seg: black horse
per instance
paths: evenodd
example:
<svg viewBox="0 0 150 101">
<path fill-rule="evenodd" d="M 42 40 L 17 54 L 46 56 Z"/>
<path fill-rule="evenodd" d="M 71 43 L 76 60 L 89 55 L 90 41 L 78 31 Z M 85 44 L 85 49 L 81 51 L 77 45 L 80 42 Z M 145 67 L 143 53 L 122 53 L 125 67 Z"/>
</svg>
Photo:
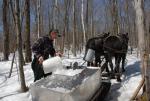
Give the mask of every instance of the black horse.
<svg viewBox="0 0 150 101">
<path fill-rule="evenodd" d="M 129 38 L 128 37 L 128 33 L 124 34 L 119 34 L 116 36 L 110 36 L 105 39 L 103 45 L 104 48 L 103 48 L 105 55 L 107 67 L 109 62 L 111 69 L 111 71 L 116 73 L 117 75 L 117 81 L 121 81 L 120 76 L 120 63 L 122 59 L 122 72 L 126 71 L 125 70 L 124 67 L 125 63 L 126 55 L 128 47 L 128 42 Z M 115 69 L 113 69 L 112 58 L 113 57 L 115 57 Z"/>
<path fill-rule="evenodd" d="M 104 39 L 109 36 L 110 33 L 108 32 L 109 33 L 105 33 L 97 37 L 92 38 L 88 40 L 86 44 L 85 55 L 86 56 L 88 49 L 93 49 L 95 52 L 95 66 L 98 66 L 98 64 L 101 64 L 101 59 L 100 58 L 103 54 L 104 56 L 103 43 Z M 90 64 L 90 62 L 88 62 L 88 67 Z"/>
</svg>

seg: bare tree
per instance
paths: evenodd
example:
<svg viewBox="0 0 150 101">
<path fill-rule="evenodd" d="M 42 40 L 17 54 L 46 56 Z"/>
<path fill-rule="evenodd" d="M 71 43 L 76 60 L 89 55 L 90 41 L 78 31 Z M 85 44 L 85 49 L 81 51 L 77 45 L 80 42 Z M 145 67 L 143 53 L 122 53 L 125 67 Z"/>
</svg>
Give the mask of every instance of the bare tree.
<svg viewBox="0 0 150 101">
<path fill-rule="evenodd" d="M 149 101 L 150 100 L 149 96 L 150 98 L 150 85 L 149 87 L 150 80 L 149 75 L 150 77 L 150 70 L 148 60 L 149 60 L 148 56 L 149 57 L 147 49 L 146 31 L 145 28 L 146 28 L 145 23 L 144 8 L 144 0 L 134 0 L 135 6 L 134 4 L 136 15 L 136 21 L 138 36 L 138 46 L 140 50 L 141 63 L 141 67 L 142 75 L 143 76 L 145 80 L 146 89 L 145 93 L 146 92 L 147 101 Z"/>
<path fill-rule="evenodd" d="M 73 0 L 73 53 L 75 57 L 76 55 L 76 37 L 75 39 L 76 35 L 76 16 L 75 18 L 76 12 L 75 13 L 76 6 L 75 8 L 76 4 L 76 0 Z"/>
<path fill-rule="evenodd" d="M 138 36 L 138 46 L 140 50 L 140 53 L 142 61 L 144 60 L 143 57 L 143 56 L 146 52 L 146 47 L 145 43 L 146 45 L 145 38 L 145 33 L 146 35 L 145 31 L 144 16 L 143 5 L 143 1 L 141 0 L 134 0 L 135 4 L 134 8 L 135 6 L 136 16 L 136 25 Z M 143 65 L 144 64 L 141 64 L 142 74 L 144 74 Z"/>
<path fill-rule="evenodd" d="M 31 48 L 30 41 L 30 0 L 25 0 L 25 21 L 26 19 L 25 28 L 25 61 L 27 62 L 31 62 L 32 58 L 31 60 L 31 50 L 30 46 Z"/>
<path fill-rule="evenodd" d="M 89 22 L 90 30 L 90 37 L 93 37 L 94 35 L 94 31 L 93 30 L 94 26 L 93 21 L 93 0 L 89 0 L 89 4 L 91 4 L 87 7 L 89 7 L 89 12 L 90 20 L 89 18 L 90 22 L 89 20 L 90 24 Z"/>
<path fill-rule="evenodd" d="M 8 16 L 9 7 L 8 2 L 10 0 L 3 0 L 3 22 L 4 28 L 3 26 L 4 32 L 4 46 L 3 44 L 4 48 L 3 52 L 4 56 L 4 60 L 8 60 L 9 56 L 9 29 Z"/>
<path fill-rule="evenodd" d="M 58 8 L 58 1 L 56 0 L 54 0 L 54 7 L 53 18 L 54 24 L 54 28 L 57 28 L 57 20 L 58 14 L 57 16 L 58 12 L 57 10 Z"/>
<path fill-rule="evenodd" d="M 118 10 L 118 4 L 117 0 L 113 0 L 111 1 L 112 3 L 112 12 L 110 13 L 112 13 L 113 27 L 113 34 L 117 34 L 118 33 L 120 29 L 119 28 L 119 23 Z"/>
<path fill-rule="evenodd" d="M 87 0 L 86 5 L 86 15 L 85 26 L 86 26 L 85 30 L 86 28 L 85 33 L 86 33 L 85 38 L 86 40 L 94 36 L 93 26 L 94 28 L 93 23 L 93 0 Z M 85 8 L 85 7 L 84 6 L 84 8 Z"/>
<path fill-rule="evenodd" d="M 64 51 L 65 41 L 69 47 L 68 36 L 68 31 L 69 27 L 68 29 L 69 25 L 69 12 L 70 4 L 70 0 L 64 0 L 64 8 L 65 12 L 64 17 L 64 26 L 62 40 L 62 46 L 61 44 L 62 48 L 61 46 L 61 51 L 62 53 Z"/>
<path fill-rule="evenodd" d="M 41 27 L 41 19 L 40 12 L 41 4 L 41 0 L 38 0 L 37 5 L 37 20 L 38 24 L 36 25 L 38 26 L 37 29 L 38 35 L 38 39 L 40 36 L 41 30 L 40 25 Z"/>
<path fill-rule="evenodd" d="M 83 39 L 85 41 L 83 41 L 85 45 L 86 41 L 86 37 L 85 30 L 84 17 L 84 2 L 83 1 L 85 0 L 82 0 L 81 3 L 81 17 L 82 25 L 83 35 Z"/>
<path fill-rule="evenodd" d="M 24 71 L 23 66 L 23 62 L 22 47 L 22 38 L 21 31 L 20 16 L 20 11 L 19 4 L 19 0 L 15 0 L 15 22 L 16 28 L 17 38 L 17 42 L 18 56 L 19 60 L 18 58 L 19 62 L 19 70 L 20 74 L 21 86 L 21 90 L 24 92 L 28 90 L 25 83 Z"/>
</svg>

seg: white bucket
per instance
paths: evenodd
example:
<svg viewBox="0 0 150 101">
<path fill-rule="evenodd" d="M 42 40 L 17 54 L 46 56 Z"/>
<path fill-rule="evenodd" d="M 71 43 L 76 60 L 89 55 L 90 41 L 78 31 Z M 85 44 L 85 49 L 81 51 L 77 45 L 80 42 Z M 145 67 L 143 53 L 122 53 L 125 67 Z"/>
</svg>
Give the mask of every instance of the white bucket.
<svg viewBox="0 0 150 101">
<path fill-rule="evenodd" d="M 57 70 L 58 68 L 61 69 L 63 68 L 62 61 L 60 57 L 58 56 L 54 57 L 48 59 L 44 61 L 43 62 L 43 69 L 45 73 L 53 72 Z"/>
<path fill-rule="evenodd" d="M 95 51 L 92 49 L 88 49 L 88 50 L 85 57 L 84 56 L 84 60 L 89 61 L 87 62 L 92 62 L 94 59 L 95 55 Z"/>
</svg>

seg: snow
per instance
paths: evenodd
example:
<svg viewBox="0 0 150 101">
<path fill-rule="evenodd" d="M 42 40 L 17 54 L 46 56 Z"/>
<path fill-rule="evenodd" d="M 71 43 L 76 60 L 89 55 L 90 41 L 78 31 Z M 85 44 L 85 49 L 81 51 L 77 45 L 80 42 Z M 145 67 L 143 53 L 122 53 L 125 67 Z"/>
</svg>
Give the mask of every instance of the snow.
<svg viewBox="0 0 150 101">
<path fill-rule="evenodd" d="M 123 82 L 119 83 L 114 79 L 111 80 L 112 84 L 111 88 L 105 101 L 129 101 L 133 93 L 141 80 L 140 66 L 139 68 L 140 63 L 140 59 L 138 58 L 137 57 L 135 53 L 133 54 L 128 54 L 127 57 L 127 63 L 125 67 L 126 71 L 122 76 L 122 81 Z M 22 93 L 20 90 L 20 81 L 18 73 L 18 64 L 14 63 L 13 70 L 13 74 L 12 72 L 11 78 L 8 78 L 9 73 L 11 65 L 12 55 L 11 55 L 9 59 L 11 61 L 0 61 L 0 101 L 32 101 L 31 98 L 31 96 L 29 92 Z M 28 86 L 33 83 L 34 77 L 33 78 L 33 73 L 31 69 L 31 63 L 29 63 L 24 66 L 25 79 L 27 87 Z M 77 58 L 72 56 L 72 57 L 68 59 L 67 56 L 62 58 L 63 62 L 63 65 L 69 65 L 75 62 L 78 62 L 79 64 L 80 65 L 84 63 L 83 59 L 82 61 L 83 54 L 78 54 Z M 78 73 L 82 71 L 77 71 L 71 72 L 74 71 L 70 69 L 71 74 L 72 75 L 76 75 L 74 74 Z M 60 70 L 60 71 L 58 70 L 54 73 L 63 73 L 66 71 Z M 69 73 L 65 73 L 68 75 L 70 75 Z M 15 61 L 17 60 L 16 58 Z M 84 65 L 86 65 L 85 63 Z"/>
<path fill-rule="evenodd" d="M 83 69 L 75 69 L 77 70 L 70 69 L 68 70 L 64 69 L 60 69 L 62 70 L 57 69 L 54 73 L 55 74 L 65 75 L 69 76 L 73 76 L 82 72 Z"/>
<path fill-rule="evenodd" d="M 122 82 L 120 83 L 116 82 L 116 80 L 111 80 L 112 84 L 110 91 L 108 94 L 107 99 L 106 97 L 106 101 L 129 101 L 131 97 L 133 94 L 133 93 L 137 87 L 141 79 L 141 74 L 139 64 L 140 66 L 140 62 L 139 60 L 136 56 L 135 54 L 133 55 L 128 55 L 127 57 L 127 61 L 128 59 L 126 66 L 126 71 L 122 76 Z"/>
</svg>

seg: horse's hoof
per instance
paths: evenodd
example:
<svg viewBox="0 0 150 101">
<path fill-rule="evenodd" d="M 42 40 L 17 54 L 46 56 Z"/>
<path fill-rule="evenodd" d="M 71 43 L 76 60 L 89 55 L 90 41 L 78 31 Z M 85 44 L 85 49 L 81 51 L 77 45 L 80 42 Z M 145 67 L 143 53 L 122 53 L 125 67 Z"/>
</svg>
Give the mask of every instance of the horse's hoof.
<svg viewBox="0 0 150 101">
<path fill-rule="evenodd" d="M 117 78 L 117 82 L 121 82 L 122 80 L 119 78 Z"/>
</svg>

